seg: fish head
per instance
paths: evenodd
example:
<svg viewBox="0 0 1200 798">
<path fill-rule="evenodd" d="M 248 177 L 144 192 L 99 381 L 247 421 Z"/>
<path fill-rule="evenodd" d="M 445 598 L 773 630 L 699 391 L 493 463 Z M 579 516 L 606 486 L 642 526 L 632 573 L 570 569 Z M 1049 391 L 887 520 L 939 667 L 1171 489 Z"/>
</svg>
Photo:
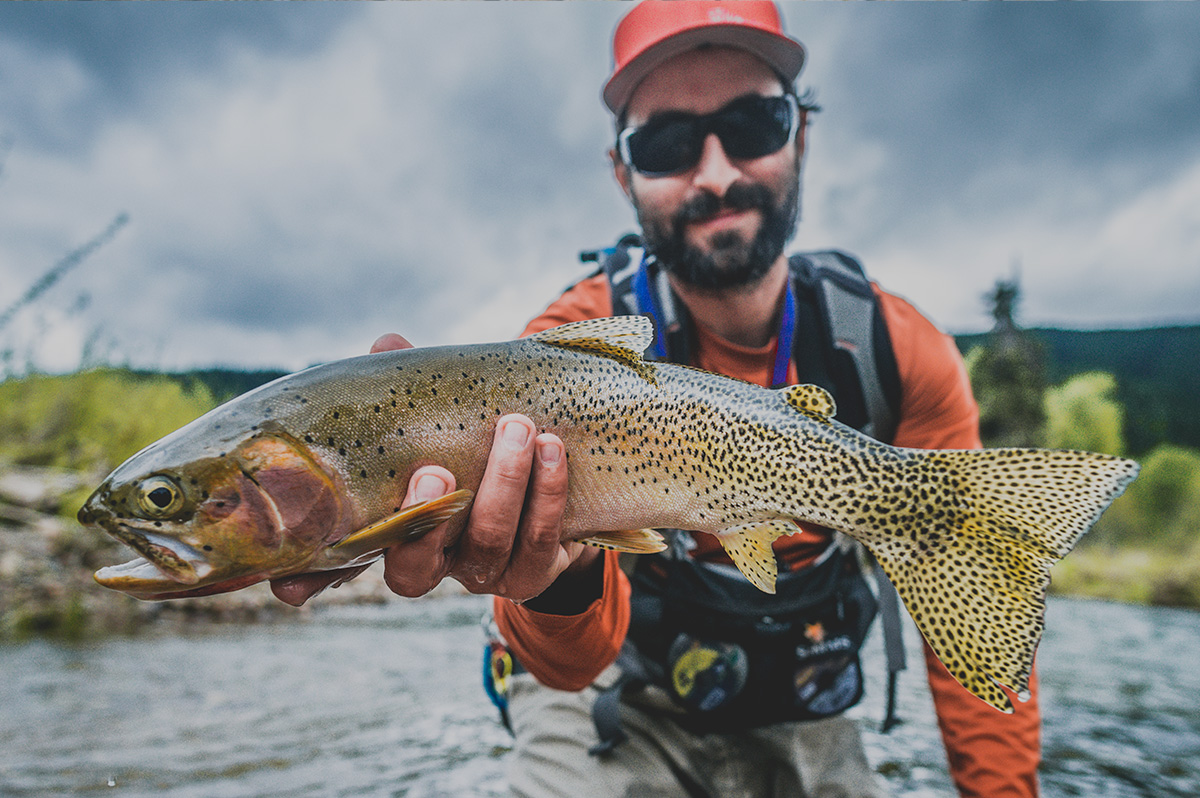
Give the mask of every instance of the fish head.
<svg viewBox="0 0 1200 798">
<path fill-rule="evenodd" d="M 134 550 L 139 556 L 128 563 L 99 569 L 94 578 L 102 585 L 140 599 L 155 600 L 230 592 L 266 579 L 301 572 L 345 531 L 342 493 L 305 445 L 280 430 L 258 430 L 224 452 L 208 452 L 171 462 L 173 446 L 149 447 L 116 469 L 89 498 L 77 515 L 82 525 L 98 527 Z"/>
</svg>

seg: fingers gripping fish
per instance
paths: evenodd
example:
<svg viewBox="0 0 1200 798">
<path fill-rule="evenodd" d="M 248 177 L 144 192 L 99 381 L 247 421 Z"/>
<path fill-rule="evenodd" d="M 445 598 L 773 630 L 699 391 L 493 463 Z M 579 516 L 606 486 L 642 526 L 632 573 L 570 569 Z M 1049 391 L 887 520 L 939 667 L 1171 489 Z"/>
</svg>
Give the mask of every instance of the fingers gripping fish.
<svg viewBox="0 0 1200 798">
<path fill-rule="evenodd" d="M 1137 474 L 1135 462 L 1098 454 L 1041 450 L 924 451 L 883 445 L 833 420 L 834 403 L 823 389 L 802 384 L 774 391 L 687 367 L 642 360 L 653 329 L 644 317 L 626 317 L 573 323 L 508 343 L 393 351 L 340 361 L 287 376 L 229 402 L 133 456 L 110 475 L 78 513 L 81 523 L 99 526 L 137 551 L 141 558 L 96 572 L 100 584 L 147 600 L 228 592 L 266 579 L 369 562 L 385 547 L 416 538 L 446 521 L 459 533 L 484 469 L 496 421 L 504 413 L 522 413 L 563 439 L 568 455 L 569 491 L 563 524 L 563 538 L 640 554 L 664 548 L 654 528 L 683 528 L 715 534 L 741 572 L 763 591 L 774 592 L 776 569 L 771 544 L 801 521 L 825 525 L 861 541 L 878 559 L 936 654 L 960 683 L 989 704 L 1008 712 L 1013 705 L 998 684 L 1024 691 L 1042 630 L 1049 571 Z M 410 475 L 426 463 L 452 470 L 461 489 L 430 503 L 399 509 Z"/>
</svg>

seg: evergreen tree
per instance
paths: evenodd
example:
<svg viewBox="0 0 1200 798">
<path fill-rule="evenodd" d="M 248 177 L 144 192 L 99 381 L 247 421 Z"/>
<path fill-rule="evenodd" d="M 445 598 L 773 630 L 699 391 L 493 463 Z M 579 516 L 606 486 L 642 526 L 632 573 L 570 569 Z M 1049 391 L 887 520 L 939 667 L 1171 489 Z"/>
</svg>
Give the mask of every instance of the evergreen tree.
<svg viewBox="0 0 1200 798">
<path fill-rule="evenodd" d="M 973 349 L 966 358 L 969 373 L 975 396 L 980 408 L 980 430 L 984 445 L 990 447 L 1037 446 L 1042 444 L 1044 432 L 1045 355 L 1043 346 L 1018 327 L 1015 317 L 1020 298 L 1019 278 L 1008 280 L 999 279 L 985 298 L 994 321 L 994 327 L 985 345 Z"/>
</svg>

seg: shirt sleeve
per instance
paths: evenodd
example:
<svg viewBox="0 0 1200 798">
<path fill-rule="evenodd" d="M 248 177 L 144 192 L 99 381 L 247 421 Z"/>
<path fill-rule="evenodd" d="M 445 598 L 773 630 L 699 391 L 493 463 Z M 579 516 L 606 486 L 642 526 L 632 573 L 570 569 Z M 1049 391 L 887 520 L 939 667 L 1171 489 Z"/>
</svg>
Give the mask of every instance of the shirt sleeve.
<svg viewBox="0 0 1200 798">
<path fill-rule="evenodd" d="M 612 315 L 613 307 L 607 277 L 601 272 L 573 285 L 528 324 L 522 334 L 523 337 L 563 324 L 592 319 L 604 318 Z"/>
<path fill-rule="evenodd" d="M 555 689 L 577 691 L 587 687 L 617 656 L 628 631 L 631 587 L 626 576 L 619 567 L 616 552 L 605 552 L 602 596 L 579 615 L 563 616 L 541 613 L 501 598 L 494 599 L 493 608 L 498 627 L 515 658 L 541 683 Z M 612 315 L 612 307 L 607 278 L 601 273 L 577 283 L 528 324 L 522 335 L 526 336 L 561 324 Z"/>
<path fill-rule="evenodd" d="M 927 646 L 923 645 L 928 678 L 953 781 L 963 798 L 1032 798 L 1038 794 L 1037 769 L 1040 759 L 1040 715 L 1038 706 L 1036 678 L 1030 679 L 1031 698 L 1022 704 L 1014 699 L 1015 712 L 1008 716 L 981 701 L 956 682 Z M 896 356 L 902 389 L 901 417 L 894 445 L 915 448 L 962 449 L 981 448 L 978 430 L 978 409 L 973 397 L 963 361 L 952 338 L 942 333 L 909 303 L 876 288 Z"/>
<path fill-rule="evenodd" d="M 499 597 L 493 599 L 493 610 L 497 625 L 512 654 L 540 683 L 557 690 L 581 691 L 616 659 L 628 630 L 630 615 L 630 583 L 619 566 L 617 552 L 605 551 L 604 556 L 603 592 L 601 596 L 579 615 L 563 616 L 540 613 Z"/>
</svg>

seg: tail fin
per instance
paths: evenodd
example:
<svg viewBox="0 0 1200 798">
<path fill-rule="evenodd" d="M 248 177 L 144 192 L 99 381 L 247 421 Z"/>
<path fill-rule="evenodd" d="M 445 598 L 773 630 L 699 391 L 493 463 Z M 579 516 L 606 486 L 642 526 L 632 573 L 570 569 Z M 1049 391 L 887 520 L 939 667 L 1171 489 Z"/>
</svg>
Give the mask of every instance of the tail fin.
<svg viewBox="0 0 1200 798">
<path fill-rule="evenodd" d="M 999 449 L 992 450 L 914 452 L 919 502 L 900 513 L 908 523 L 851 532 L 873 551 L 936 655 L 966 689 L 1003 712 L 1013 712 L 1013 705 L 998 683 L 1026 696 L 1034 654 L 1042 634 L 1050 566 L 1067 553 L 1138 473 L 1137 463 L 1111 456 L 1070 451 Z"/>
</svg>

